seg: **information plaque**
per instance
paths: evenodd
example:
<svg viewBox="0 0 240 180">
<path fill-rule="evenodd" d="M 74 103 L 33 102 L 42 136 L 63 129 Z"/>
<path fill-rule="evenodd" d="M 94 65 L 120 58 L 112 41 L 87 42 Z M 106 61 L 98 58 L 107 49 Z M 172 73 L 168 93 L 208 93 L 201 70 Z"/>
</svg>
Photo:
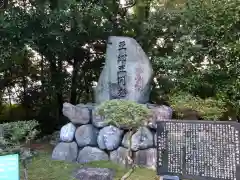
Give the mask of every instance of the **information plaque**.
<svg viewBox="0 0 240 180">
<path fill-rule="evenodd" d="M 157 172 L 159 176 L 166 175 L 177 176 L 181 179 L 198 180 L 240 180 L 239 150 L 239 130 L 240 124 L 236 122 L 211 121 L 181 120 L 169 120 L 158 122 L 157 127 Z"/>
<path fill-rule="evenodd" d="M 0 0 L 0 10 L 5 9 L 6 9 L 8 4 L 8 0 Z"/>
<path fill-rule="evenodd" d="M 13 155 L 8 155 L 0 156 L 0 180 L 19 180 L 19 155 L 17 154 L 11 154 Z"/>
</svg>

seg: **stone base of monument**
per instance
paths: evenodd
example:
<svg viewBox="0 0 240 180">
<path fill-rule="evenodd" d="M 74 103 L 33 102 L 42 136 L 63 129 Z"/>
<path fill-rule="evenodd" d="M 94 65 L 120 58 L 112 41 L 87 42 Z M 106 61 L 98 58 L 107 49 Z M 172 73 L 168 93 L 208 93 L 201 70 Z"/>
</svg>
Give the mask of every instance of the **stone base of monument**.
<svg viewBox="0 0 240 180">
<path fill-rule="evenodd" d="M 89 168 L 86 167 L 78 169 L 73 172 L 73 177 L 77 179 L 78 180 L 113 180 L 115 172 L 113 170 L 106 168 Z"/>
<path fill-rule="evenodd" d="M 129 147 L 128 138 L 128 134 L 124 128 L 118 128 L 107 124 L 102 117 L 97 116 L 94 114 L 95 106 L 88 104 L 80 104 L 75 106 L 68 103 L 64 103 L 63 110 L 64 115 L 68 117 L 71 122 L 65 125 L 61 128 L 59 141 L 52 153 L 52 159 L 59 160 L 81 163 L 88 163 L 94 161 L 110 160 L 113 162 L 124 165 L 127 154 L 127 150 Z M 171 119 L 172 114 L 171 108 L 164 106 L 155 106 L 147 104 L 145 105 L 152 110 L 154 115 L 149 121 L 150 123 L 144 127 L 141 127 L 132 137 L 132 143 L 131 150 L 133 151 L 134 161 L 137 165 L 152 169 L 156 169 L 156 162 L 157 158 L 156 151 L 156 122 L 165 119 Z"/>
</svg>

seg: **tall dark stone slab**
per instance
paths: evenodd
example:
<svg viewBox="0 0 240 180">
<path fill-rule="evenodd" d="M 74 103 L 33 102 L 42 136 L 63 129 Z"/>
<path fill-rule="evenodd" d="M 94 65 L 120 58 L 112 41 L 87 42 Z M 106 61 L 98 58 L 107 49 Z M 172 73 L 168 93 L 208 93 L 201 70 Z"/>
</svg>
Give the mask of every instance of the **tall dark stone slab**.
<svg viewBox="0 0 240 180">
<path fill-rule="evenodd" d="M 176 175 L 183 179 L 206 180 L 240 180 L 239 150 L 239 136 L 240 124 L 236 122 L 224 122 L 202 121 L 180 120 L 172 120 L 170 121 L 166 121 L 158 122 L 157 127 L 157 169 L 158 175 Z"/>
<path fill-rule="evenodd" d="M 99 104 L 105 101 L 113 99 L 122 99 L 131 100 L 140 103 L 147 103 L 149 100 L 153 71 L 152 66 L 148 57 L 135 39 L 128 37 L 114 36 L 110 36 L 108 40 L 106 54 L 106 58 L 104 67 L 99 78 L 97 86 L 95 90 L 95 100 L 97 104 Z"/>
</svg>

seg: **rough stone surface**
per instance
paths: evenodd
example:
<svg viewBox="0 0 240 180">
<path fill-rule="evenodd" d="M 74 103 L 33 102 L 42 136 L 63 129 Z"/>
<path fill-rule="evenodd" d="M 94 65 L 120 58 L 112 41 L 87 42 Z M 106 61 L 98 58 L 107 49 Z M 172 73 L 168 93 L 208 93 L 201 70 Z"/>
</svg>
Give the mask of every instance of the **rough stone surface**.
<svg viewBox="0 0 240 180">
<path fill-rule="evenodd" d="M 82 104 L 78 104 L 75 106 L 82 108 L 89 108 L 87 109 L 92 110 L 94 108 L 95 104 L 96 103 L 90 103 L 84 104 L 80 103 Z"/>
<path fill-rule="evenodd" d="M 100 128 L 102 128 L 108 125 L 105 121 L 104 119 L 105 118 L 101 116 L 96 114 L 96 110 L 95 107 L 92 111 L 92 123 L 95 127 Z"/>
<path fill-rule="evenodd" d="M 141 150 L 153 147 L 153 135 L 151 131 L 146 127 L 141 127 L 137 132 L 132 135 L 132 140 L 131 138 L 132 144 L 131 148 L 134 152 L 135 151 Z M 126 133 L 122 141 L 122 145 L 127 148 L 129 147 L 129 140 L 128 142 L 129 133 Z"/>
<path fill-rule="evenodd" d="M 157 147 L 157 133 L 154 133 L 154 146 Z"/>
<path fill-rule="evenodd" d="M 110 100 L 110 90 L 109 81 L 108 72 L 108 68 L 106 65 L 104 66 L 99 78 L 97 86 L 94 88 L 94 92 L 95 100 L 97 104 L 100 104 L 105 101 Z"/>
<path fill-rule="evenodd" d="M 151 83 L 153 72 L 151 64 L 148 58 L 136 40 L 128 37 L 123 37 L 111 36 L 108 40 L 105 65 L 102 71 L 96 88 L 95 89 L 95 99 L 98 104 L 103 102 L 115 98 L 120 99 L 126 99 L 141 103 L 145 103 L 148 102 L 150 93 Z"/>
<path fill-rule="evenodd" d="M 76 129 L 76 127 L 71 123 L 69 123 L 65 125 L 61 128 L 60 135 L 60 140 L 64 142 L 71 142 L 73 140 Z"/>
<path fill-rule="evenodd" d="M 89 124 L 85 125 L 83 125 L 77 128 L 75 135 L 75 138 L 77 143 L 79 147 L 92 146 L 97 146 L 97 139 L 99 130 L 94 127 L 93 125 Z"/>
<path fill-rule="evenodd" d="M 60 142 L 54 149 L 52 153 L 52 159 L 57 160 L 62 160 L 71 162 L 75 162 L 77 158 L 78 152 L 78 148 L 76 143 L 74 142 L 68 143 L 64 142 Z"/>
<path fill-rule="evenodd" d="M 86 163 L 96 161 L 101 161 L 103 160 L 108 161 L 109 159 L 108 155 L 103 151 L 95 147 L 91 147 L 87 146 L 85 147 L 81 150 L 80 151 L 78 155 L 77 162 L 82 163 Z"/>
<path fill-rule="evenodd" d="M 130 134 L 129 132 L 128 132 L 124 134 L 121 144 L 123 147 L 128 148 L 129 146 L 129 140 L 130 136 L 129 138 Z"/>
<path fill-rule="evenodd" d="M 150 119 L 149 118 L 149 122 L 148 126 L 151 128 L 152 128 L 156 129 L 157 127 L 157 123 L 155 122 L 162 121 L 172 119 L 172 115 L 173 111 L 172 108 L 169 107 L 164 105 L 160 106 L 155 105 L 151 104 L 147 104 L 147 107 L 152 110 L 152 115 Z"/>
<path fill-rule="evenodd" d="M 119 147 L 117 150 L 113 151 L 110 152 L 110 159 L 112 162 L 124 165 L 125 164 L 125 160 L 127 156 L 127 149 L 123 147 Z"/>
<path fill-rule="evenodd" d="M 113 180 L 114 178 L 114 171 L 110 169 L 106 168 L 89 168 L 85 167 L 83 168 L 78 169 L 73 173 L 73 177 L 79 180 Z"/>
<path fill-rule="evenodd" d="M 141 166 L 155 170 L 156 169 L 157 157 L 157 152 L 156 148 L 151 148 L 144 150 L 140 150 L 136 152 L 135 151 L 134 161 L 136 164 Z"/>
<path fill-rule="evenodd" d="M 80 108 L 87 107 L 87 105 L 82 103 L 78 104 L 77 103 L 76 107 L 82 107 Z"/>
<path fill-rule="evenodd" d="M 100 149 L 113 150 L 118 148 L 121 142 L 121 138 L 122 138 L 123 131 L 116 127 L 109 125 L 111 126 L 104 127 L 104 128 L 100 130 L 97 141 Z"/>
<path fill-rule="evenodd" d="M 73 124 L 88 124 L 90 120 L 90 112 L 88 108 L 86 107 L 75 106 L 69 103 L 64 103 L 63 106 L 63 110 L 62 108 L 63 115 L 67 117 Z"/>
</svg>

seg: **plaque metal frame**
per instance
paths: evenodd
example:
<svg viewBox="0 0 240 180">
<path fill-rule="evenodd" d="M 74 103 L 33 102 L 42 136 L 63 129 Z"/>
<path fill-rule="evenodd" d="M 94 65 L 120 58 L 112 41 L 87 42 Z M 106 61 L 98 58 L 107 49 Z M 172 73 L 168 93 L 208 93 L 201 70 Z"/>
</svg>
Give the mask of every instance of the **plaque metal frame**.
<svg viewBox="0 0 240 180">
<path fill-rule="evenodd" d="M 0 10 L 5 10 L 7 8 L 8 4 L 8 0 L 0 0 Z"/>
<path fill-rule="evenodd" d="M 165 151 L 160 152 L 161 150 L 159 149 L 160 145 L 158 139 L 159 135 L 160 137 L 164 131 L 164 127 L 166 127 L 166 123 L 171 123 L 175 124 L 179 123 L 190 124 L 206 124 L 225 125 L 230 125 L 235 128 L 238 132 L 238 141 L 240 141 L 240 123 L 233 121 L 217 121 L 197 120 L 177 120 L 173 119 L 175 120 L 168 120 L 158 121 L 157 124 L 157 166 L 156 164 L 157 170 L 157 175 L 162 176 L 166 175 L 173 176 L 177 176 L 181 179 L 196 180 L 233 180 L 231 179 L 218 178 L 212 177 L 198 176 L 187 174 L 183 172 L 182 174 L 170 172 L 168 170 L 168 144 L 166 141 Z M 237 164 L 237 161 L 235 165 L 236 167 L 236 180 L 240 180 L 240 164 Z M 162 163 L 162 166 L 159 166 L 159 164 L 160 153 L 161 153 L 162 160 L 161 158 Z M 238 143 L 239 147 L 238 147 L 240 151 L 240 142 Z M 187 165 L 183 165 L 184 168 Z"/>
<path fill-rule="evenodd" d="M 179 177 L 178 176 L 174 176 L 164 175 L 165 176 L 161 176 L 160 179 L 161 180 L 179 180 Z"/>
</svg>

